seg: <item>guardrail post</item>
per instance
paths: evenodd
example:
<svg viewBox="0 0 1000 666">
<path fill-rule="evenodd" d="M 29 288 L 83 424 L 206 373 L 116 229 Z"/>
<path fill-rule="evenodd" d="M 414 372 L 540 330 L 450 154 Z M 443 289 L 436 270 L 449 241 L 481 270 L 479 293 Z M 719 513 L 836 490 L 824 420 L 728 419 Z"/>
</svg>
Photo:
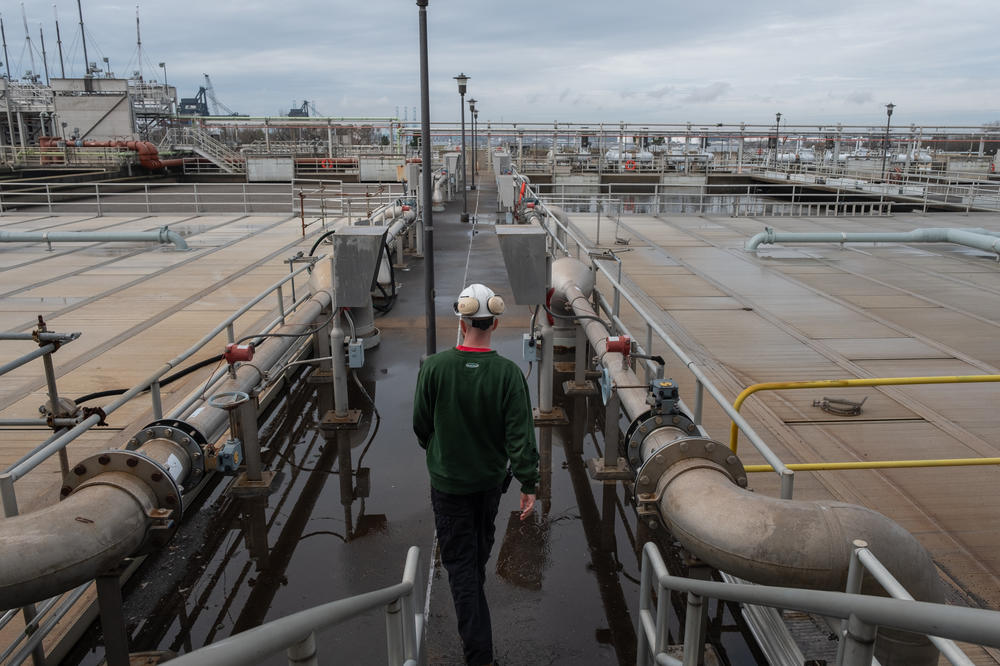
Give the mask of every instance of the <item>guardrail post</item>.
<svg viewBox="0 0 1000 666">
<path fill-rule="evenodd" d="M 194 211 L 196 214 L 200 212 L 199 200 L 198 185 L 197 183 L 193 183 L 193 193 Z"/>
<path fill-rule="evenodd" d="M 279 285 L 276 290 L 278 302 L 278 307 L 282 324 L 286 323 L 285 322 L 286 315 L 283 298 L 283 289 L 281 285 Z"/>
<path fill-rule="evenodd" d="M 706 613 L 707 607 L 704 599 L 700 596 L 692 593 L 687 593 L 686 617 L 685 621 L 683 651 L 683 666 L 699 666 L 703 660 Z"/>
<path fill-rule="evenodd" d="M 64 416 L 60 405 L 53 365 L 50 352 L 42 356 L 48 392 L 53 417 Z M 63 476 L 69 475 L 69 467 L 68 454 L 64 448 L 59 449 L 59 457 L 61 472 Z"/>
<path fill-rule="evenodd" d="M 243 204 L 244 214 L 249 214 L 249 209 L 247 193 L 247 187 L 246 183 L 242 183 L 242 200 Z"/>
<path fill-rule="evenodd" d="M 95 191 L 95 200 L 97 208 L 97 216 L 99 217 L 103 216 L 103 213 L 101 203 L 99 183 L 94 185 Z"/>
<path fill-rule="evenodd" d="M 299 642 L 289 646 L 286 650 L 286 655 L 290 666 L 318 666 L 318 662 L 315 638 L 315 633 L 312 632 Z"/>
<path fill-rule="evenodd" d="M 852 613 L 847 621 L 847 631 L 843 639 L 844 645 L 842 660 L 837 663 L 843 666 L 867 666 L 872 663 L 876 633 L 876 626 L 860 619 Z"/>
<path fill-rule="evenodd" d="M 864 572 L 864 568 L 859 558 L 858 551 L 863 548 L 867 548 L 869 544 L 865 541 L 860 539 L 856 539 L 851 542 L 854 547 L 851 553 L 845 592 L 849 594 L 860 594 L 861 590 Z M 841 665 L 843 662 L 846 642 L 846 636 L 848 629 L 848 619 L 843 619 L 840 624 L 839 641 L 836 663 Z"/>
<path fill-rule="evenodd" d="M 787 468 L 780 473 L 781 480 L 780 482 L 781 494 L 781 499 L 793 499 L 794 471 Z"/>
<path fill-rule="evenodd" d="M 385 606 L 385 612 L 386 640 L 387 654 L 387 664 L 391 665 L 402 664 L 404 655 L 403 642 L 403 630 L 402 623 L 406 619 L 401 617 L 401 604 L 397 598 Z"/>
<path fill-rule="evenodd" d="M 163 415 L 161 395 L 160 388 L 162 387 L 158 379 L 150 384 L 150 390 L 154 420 L 162 419 Z"/>
<path fill-rule="evenodd" d="M 144 184 L 144 195 L 146 212 L 148 215 L 151 211 L 150 196 L 149 183 Z"/>
<path fill-rule="evenodd" d="M 14 484 L 14 480 L 10 473 L 0 473 L 0 500 L 2 504 L 5 517 L 12 517 L 18 515 L 18 509 Z"/>
<path fill-rule="evenodd" d="M 52 208 L 51 185 L 46 183 L 45 187 L 46 193 L 47 208 L 50 215 L 53 211 Z"/>
</svg>

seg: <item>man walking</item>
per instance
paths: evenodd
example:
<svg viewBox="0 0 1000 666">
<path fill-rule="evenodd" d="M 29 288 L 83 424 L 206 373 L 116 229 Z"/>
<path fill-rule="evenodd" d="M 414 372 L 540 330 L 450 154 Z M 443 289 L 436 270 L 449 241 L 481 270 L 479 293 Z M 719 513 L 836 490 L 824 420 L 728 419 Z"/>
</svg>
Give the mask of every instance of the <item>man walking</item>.
<svg viewBox="0 0 1000 666">
<path fill-rule="evenodd" d="M 538 475 L 538 458 L 528 386 L 519 367 L 490 348 L 491 336 L 505 307 L 502 299 L 483 284 L 473 284 L 463 289 L 454 305 L 463 336 L 463 344 L 428 357 L 419 372 L 413 407 L 413 429 L 425 454 L 431 482 L 431 498 L 442 563 L 447 570 L 466 662 L 472 666 L 489 665 L 493 659 L 493 641 L 489 610 L 484 592 L 485 566 L 492 550 L 499 502 L 511 472 L 521 484 L 520 507 L 522 521 L 533 513 Z"/>
</svg>

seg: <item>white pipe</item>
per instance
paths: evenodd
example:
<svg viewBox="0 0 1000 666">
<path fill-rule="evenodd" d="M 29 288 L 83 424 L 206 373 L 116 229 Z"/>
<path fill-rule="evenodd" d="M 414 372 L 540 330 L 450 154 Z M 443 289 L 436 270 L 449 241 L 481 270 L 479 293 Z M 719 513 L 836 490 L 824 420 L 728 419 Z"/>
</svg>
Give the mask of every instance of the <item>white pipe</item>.
<svg viewBox="0 0 1000 666">
<path fill-rule="evenodd" d="M 864 242 L 924 243 L 953 243 L 993 253 L 1000 255 L 1000 239 L 974 231 L 951 228 L 930 228 L 918 229 L 907 232 L 777 232 L 767 226 L 764 231 L 753 236 L 746 244 L 746 251 L 754 251 L 762 244 L 770 244 L 786 242 L 793 243 L 831 243 Z"/>
<path fill-rule="evenodd" d="M 178 233 L 163 227 L 155 231 L 127 232 L 107 232 L 91 231 L 87 232 L 61 231 L 14 231 L 0 230 L 0 242 L 146 242 L 173 243 L 178 250 L 184 250 L 189 249 L 183 238 Z"/>
</svg>

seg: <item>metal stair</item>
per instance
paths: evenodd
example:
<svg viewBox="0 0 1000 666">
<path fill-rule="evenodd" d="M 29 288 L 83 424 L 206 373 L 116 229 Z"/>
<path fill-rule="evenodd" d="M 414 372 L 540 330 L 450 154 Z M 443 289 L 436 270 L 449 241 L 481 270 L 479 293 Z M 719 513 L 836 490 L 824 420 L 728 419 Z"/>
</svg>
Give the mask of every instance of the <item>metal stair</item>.
<svg viewBox="0 0 1000 666">
<path fill-rule="evenodd" d="M 231 149 L 216 139 L 201 126 L 169 128 L 160 145 L 161 149 L 169 148 L 175 150 L 188 150 L 194 152 L 215 164 L 223 172 L 233 174 L 241 174 L 246 172 L 245 159 L 242 154 Z"/>
</svg>

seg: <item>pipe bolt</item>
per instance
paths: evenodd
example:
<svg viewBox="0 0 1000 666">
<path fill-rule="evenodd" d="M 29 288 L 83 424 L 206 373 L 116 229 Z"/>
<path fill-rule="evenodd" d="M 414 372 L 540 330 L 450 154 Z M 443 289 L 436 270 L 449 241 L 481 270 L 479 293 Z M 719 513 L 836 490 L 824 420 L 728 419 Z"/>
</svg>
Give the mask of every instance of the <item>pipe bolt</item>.
<svg viewBox="0 0 1000 666">
<path fill-rule="evenodd" d="M 171 438 L 173 433 L 173 432 L 172 428 L 168 428 L 164 429 L 164 437 L 167 438 Z"/>
<path fill-rule="evenodd" d="M 163 477 L 162 473 L 158 472 L 153 472 L 151 475 L 151 480 L 155 482 L 159 482 L 162 481 Z"/>
<path fill-rule="evenodd" d="M 135 446 L 138 444 L 138 440 L 134 437 L 129 440 L 128 445 L 129 447 Z"/>
<path fill-rule="evenodd" d="M 80 465 L 75 466 L 73 470 L 76 475 L 81 476 L 86 473 L 86 468 L 84 465 L 80 464 Z"/>
<path fill-rule="evenodd" d="M 662 417 L 660 416 L 656 416 L 655 419 L 655 423 L 658 425 L 662 425 L 663 421 Z"/>
<path fill-rule="evenodd" d="M 726 460 L 727 464 L 728 464 L 732 465 L 737 463 L 737 459 L 735 455 L 729 455 Z"/>
<path fill-rule="evenodd" d="M 679 447 L 680 451 L 684 452 L 688 452 L 689 446 L 688 442 L 680 442 Z"/>
<path fill-rule="evenodd" d="M 649 477 L 646 475 L 644 475 L 639 478 L 640 483 L 645 484 L 649 482 Z"/>
<path fill-rule="evenodd" d="M 170 494 L 165 497 L 165 500 L 166 504 L 173 506 L 177 503 L 177 499 L 175 495 L 171 494 Z"/>
<path fill-rule="evenodd" d="M 647 428 L 645 425 L 641 425 L 639 429 L 640 432 L 645 433 L 647 432 Z"/>
<path fill-rule="evenodd" d="M 655 519 L 651 519 L 646 523 L 649 528 L 654 530 L 658 528 L 658 521 Z"/>
<path fill-rule="evenodd" d="M 743 476 L 742 476 L 737 479 L 737 485 L 742 488 L 746 488 L 748 486 L 748 482 L 747 477 Z"/>
<path fill-rule="evenodd" d="M 712 442 L 707 442 L 704 447 L 706 452 L 710 453 L 714 450 L 715 446 L 716 445 Z"/>
<path fill-rule="evenodd" d="M 72 492 L 72 488 L 69 486 L 62 486 L 60 493 L 62 497 L 66 497 L 67 496 Z"/>
<path fill-rule="evenodd" d="M 110 461 L 110 457 L 107 455 L 102 455 L 98 457 L 98 462 L 103 465 L 107 465 Z"/>
<path fill-rule="evenodd" d="M 138 464 L 138 460 L 137 460 L 133 458 L 128 458 L 125 464 L 129 467 L 136 467 Z"/>
<path fill-rule="evenodd" d="M 663 461 L 663 457 L 661 454 L 657 454 L 654 459 L 656 463 L 662 463 Z"/>
<path fill-rule="evenodd" d="M 678 415 L 674 415 L 672 419 L 672 423 L 675 424 L 675 425 L 680 423 L 680 418 Z"/>
</svg>

